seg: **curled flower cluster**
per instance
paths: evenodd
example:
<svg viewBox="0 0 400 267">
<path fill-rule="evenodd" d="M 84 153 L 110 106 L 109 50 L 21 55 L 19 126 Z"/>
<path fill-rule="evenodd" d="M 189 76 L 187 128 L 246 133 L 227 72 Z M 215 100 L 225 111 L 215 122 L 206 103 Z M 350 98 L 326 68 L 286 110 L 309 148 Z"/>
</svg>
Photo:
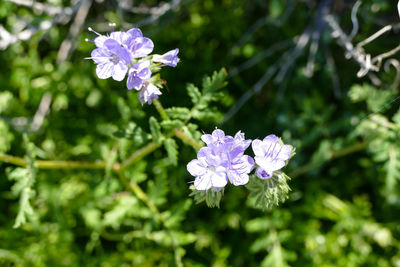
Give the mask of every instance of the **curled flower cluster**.
<svg viewBox="0 0 400 267">
<path fill-rule="evenodd" d="M 213 188 L 216 190 L 223 188 L 229 182 L 236 186 L 248 184 L 249 178 L 249 173 L 256 167 L 256 175 L 261 179 L 267 179 L 272 177 L 274 172 L 279 170 L 285 166 L 288 160 L 292 155 L 292 146 L 282 144 L 279 138 L 274 135 L 269 135 L 262 140 L 246 140 L 243 133 L 239 131 L 234 137 L 226 135 L 221 129 L 215 129 L 212 134 L 204 134 L 201 139 L 208 145 L 198 150 L 197 159 L 190 161 L 187 165 L 187 169 L 190 174 L 195 177 L 194 185 L 197 190 L 207 190 Z M 243 152 L 251 145 L 255 155 L 254 159 Z"/>
<path fill-rule="evenodd" d="M 139 99 L 142 104 L 147 103 L 151 104 L 153 99 L 157 99 L 161 92 L 157 86 L 159 83 L 159 76 L 151 76 L 154 72 L 159 70 L 159 67 L 165 65 L 175 67 L 179 61 L 178 55 L 179 49 L 177 48 L 168 52 L 163 55 L 149 55 L 153 52 L 154 45 L 153 41 L 143 35 L 140 29 L 136 28 L 131 29 L 126 32 L 112 30 L 110 34 L 102 35 L 89 28 L 89 31 L 93 32 L 99 36 L 92 41 L 97 47 L 91 52 L 91 56 L 86 59 L 91 59 L 97 64 L 96 71 L 97 76 L 101 79 L 106 79 L 111 77 L 117 81 L 122 81 L 127 75 L 127 81 L 126 85 L 129 90 L 134 89 L 141 92 L 139 94 Z"/>
</svg>

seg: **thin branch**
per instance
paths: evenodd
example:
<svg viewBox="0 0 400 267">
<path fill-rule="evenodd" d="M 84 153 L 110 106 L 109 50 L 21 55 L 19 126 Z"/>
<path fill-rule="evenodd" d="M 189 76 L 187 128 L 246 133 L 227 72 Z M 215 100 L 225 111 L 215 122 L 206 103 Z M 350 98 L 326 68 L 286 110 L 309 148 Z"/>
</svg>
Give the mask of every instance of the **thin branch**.
<svg viewBox="0 0 400 267">
<path fill-rule="evenodd" d="M 80 1 L 72 7 L 63 9 L 63 11 L 56 14 L 52 20 L 45 20 L 41 21 L 39 25 L 35 27 L 26 23 L 25 22 L 22 28 L 17 30 L 17 32 L 13 34 L 9 32 L 0 24 L 0 49 L 4 50 L 10 45 L 19 41 L 29 40 L 31 37 L 39 31 L 43 31 L 47 32 L 49 30 L 55 25 L 61 23 L 67 23 L 75 12 L 77 12 L 79 5 L 80 7 Z"/>
<path fill-rule="evenodd" d="M 349 40 L 351 41 L 354 38 L 358 31 L 359 27 L 359 23 L 357 17 L 357 13 L 359 8 L 361 4 L 361 0 L 357 0 L 357 1 L 353 6 L 351 14 L 351 19 L 353 24 L 353 28 L 349 36 Z"/>
<path fill-rule="evenodd" d="M 43 123 L 45 116 L 48 114 L 52 98 L 51 93 L 48 93 L 48 92 L 43 95 L 37 111 L 36 112 L 33 118 L 30 128 L 31 131 L 38 131 Z"/>
<path fill-rule="evenodd" d="M 57 59 L 57 63 L 59 64 L 67 59 L 75 48 L 77 41 L 77 37 L 80 32 L 83 25 L 86 19 L 87 15 L 92 3 L 92 0 L 82 0 L 73 22 L 69 30 L 68 36 L 62 43 L 58 52 Z"/>
<path fill-rule="evenodd" d="M 371 42 L 379 37 L 383 34 L 391 30 L 392 29 L 392 25 L 387 25 L 366 39 L 362 41 L 357 44 L 357 48 L 360 48 Z"/>
<path fill-rule="evenodd" d="M 48 15 L 52 16 L 62 14 L 68 15 L 72 15 L 73 11 L 71 7 L 64 8 L 56 6 L 46 3 L 41 3 L 36 1 L 30 0 L 4 0 L 6 1 L 14 3 L 21 6 L 24 6 L 32 8 L 33 10 L 48 14 Z"/>
</svg>

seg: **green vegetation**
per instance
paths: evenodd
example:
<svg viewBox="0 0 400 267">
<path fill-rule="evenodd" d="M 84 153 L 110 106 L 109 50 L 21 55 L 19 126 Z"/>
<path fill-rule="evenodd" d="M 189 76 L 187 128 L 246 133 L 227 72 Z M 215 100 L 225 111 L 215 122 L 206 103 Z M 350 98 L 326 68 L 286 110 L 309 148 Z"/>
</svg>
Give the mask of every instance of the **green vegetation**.
<svg viewBox="0 0 400 267">
<path fill-rule="evenodd" d="M 0 236 L 0 266 L 303 266 L 400 266 L 400 118 L 398 42 L 400 19 L 394 2 L 389 0 L 342 1 L 236 0 L 207 0 L 75 1 L 53 0 L 39 2 L 6 0 L 0 2 Z M 232 135 L 241 130 L 251 139 L 261 138 L 274 133 L 296 148 L 296 155 L 283 170 L 291 191 L 287 195 L 278 190 L 266 191 L 259 179 L 252 177 L 246 187 L 229 185 L 213 197 L 192 193 L 191 182 L 195 179 L 186 170 L 187 163 L 196 157 L 202 132 L 211 133 L 217 127 Z M 164 67 L 160 73 L 164 86 L 161 97 L 151 105 L 141 105 L 136 90 L 128 91 L 125 82 L 97 79 L 93 62 L 87 59 L 95 45 L 84 40 L 96 38 L 94 34 L 86 30 L 88 26 L 101 33 L 109 32 L 108 22 L 114 22 L 122 31 L 138 26 L 155 44 L 154 52 L 160 54 L 177 47 L 181 61 L 176 68 Z M 366 39 L 389 24 L 376 39 Z M 264 203 L 272 208 L 263 211 L 255 203 Z"/>
</svg>

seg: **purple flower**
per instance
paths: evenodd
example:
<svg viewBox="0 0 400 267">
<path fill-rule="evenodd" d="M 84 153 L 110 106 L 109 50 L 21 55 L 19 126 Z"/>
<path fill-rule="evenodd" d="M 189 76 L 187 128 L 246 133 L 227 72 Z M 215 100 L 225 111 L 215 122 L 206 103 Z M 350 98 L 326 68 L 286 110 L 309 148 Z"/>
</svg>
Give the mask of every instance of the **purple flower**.
<svg viewBox="0 0 400 267">
<path fill-rule="evenodd" d="M 177 63 L 181 60 L 177 57 L 179 50 L 178 48 L 175 49 L 170 51 L 162 55 L 153 55 L 153 61 L 155 62 L 159 62 L 172 67 L 176 67 Z"/>
<path fill-rule="evenodd" d="M 151 39 L 144 37 L 143 36 L 142 32 L 137 28 L 133 28 L 126 33 L 129 35 L 128 41 L 127 39 L 126 44 L 133 58 L 137 58 L 144 57 L 148 55 L 153 51 L 154 45 Z"/>
<path fill-rule="evenodd" d="M 106 79 L 112 77 L 114 80 L 121 81 L 123 80 L 128 70 L 128 66 L 126 66 L 130 63 L 131 57 L 129 51 L 125 48 L 120 45 L 116 40 L 112 39 L 108 39 L 103 42 L 102 46 L 93 50 L 89 59 L 93 59 L 94 62 L 98 64 L 96 68 L 96 72 L 97 76 L 101 79 Z"/>
<path fill-rule="evenodd" d="M 198 190 L 207 190 L 213 187 L 214 189 L 223 188 L 227 184 L 226 171 L 226 167 L 220 158 L 211 156 L 210 148 L 206 147 L 202 147 L 199 151 L 197 155 L 199 159 L 195 159 L 189 162 L 187 166 L 187 169 L 191 175 L 196 177 L 194 183 L 195 188 Z"/>
<path fill-rule="evenodd" d="M 204 134 L 201 139 L 208 145 L 200 149 L 198 153 L 198 159 L 193 160 L 187 165 L 187 169 L 191 175 L 195 176 L 194 186 L 198 190 L 207 190 L 213 187 L 217 189 L 225 186 L 228 180 L 235 186 L 247 184 L 249 178 L 248 173 L 250 173 L 254 166 L 254 162 L 252 158 L 243 154 L 250 144 L 252 140 L 245 140 L 244 135 L 240 132 L 236 133 L 235 138 L 231 136 L 225 136 L 225 133 L 221 130 L 217 129 L 211 134 Z"/>
<path fill-rule="evenodd" d="M 262 140 L 262 141 L 257 139 L 252 141 L 252 148 L 254 152 L 255 156 L 255 163 L 259 166 L 256 172 L 257 176 L 262 179 L 267 179 L 272 177 L 274 171 L 276 171 L 282 168 L 286 165 L 286 161 L 291 157 L 292 151 L 292 147 L 289 145 L 285 145 L 281 144 L 280 140 L 274 135 L 269 135 Z"/>
<path fill-rule="evenodd" d="M 143 87 L 139 94 L 139 100 L 143 106 L 144 103 L 152 104 L 152 100 L 154 99 L 158 99 L 158 95 L 160 95 L 162 94 L 158 87 L 147 81 L 145 81 L 143 85 Z"/>
<path fill-rule="evenodd" d="M 110 25 L 112 28 L 112 32 L 108 35 L 102 35 L 95 31 L 90 27 L 89 26 L 88 30 L 98 35 L 93 41 L 98 48 L 102 48 L 106 40 L 111 39 L 115 40 L 122 46 L 127 44 L 125 43 L 129 40 L 130 36 L 129 34 L 121 31 L 114 31 L 114 28 L 115 24 L 110 24 Z"/>
<path fill-rule="evenodd" d="M 129 69 L 129 73 L 127 81 L 127 87 L 130 91 L 133 88 L 137 90 L 140 90 L 142 86 L 144 81 L 148 80 L 151 76 L 151 72 L 149 68 L 150 64 L 150 61 L 144 61 L 131 65 L 133 66 Z"/>
</svg>

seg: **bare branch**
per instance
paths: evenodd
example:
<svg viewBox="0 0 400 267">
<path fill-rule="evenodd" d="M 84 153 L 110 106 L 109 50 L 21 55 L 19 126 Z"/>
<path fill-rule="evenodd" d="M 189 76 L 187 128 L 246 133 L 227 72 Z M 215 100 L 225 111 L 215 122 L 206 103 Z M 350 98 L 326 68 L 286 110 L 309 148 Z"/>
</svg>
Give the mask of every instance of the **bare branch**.
<svg viewBox="0 0 400 267">
<path fill-rule="evenodd" d="M 350 41 L 354 38 L 358 31 L 359 27 L 359 25 L 357 17 L 357 13 L 359 8 L 361 4 L 361 0 L 357 0 L 357 1 L 354 5 L 352 9 L 351 15 L 351 19 L 353 24 L 353 28 L 351 34 L 350 32 L 349 39 Z"/>
<path fill-rule="evenodd" d="M 76 41 L 77 37 L 80 32 L 92 3 L 92 0 L 82 0 L 79 8 L 76 14 L 74 21 L 70 27 L 69 31 L 68 36 L 62 43 L 58 52 L 57 59 L 57 63 L 59 64 L 67 59 L 76 45 Z"/>
</svg>

